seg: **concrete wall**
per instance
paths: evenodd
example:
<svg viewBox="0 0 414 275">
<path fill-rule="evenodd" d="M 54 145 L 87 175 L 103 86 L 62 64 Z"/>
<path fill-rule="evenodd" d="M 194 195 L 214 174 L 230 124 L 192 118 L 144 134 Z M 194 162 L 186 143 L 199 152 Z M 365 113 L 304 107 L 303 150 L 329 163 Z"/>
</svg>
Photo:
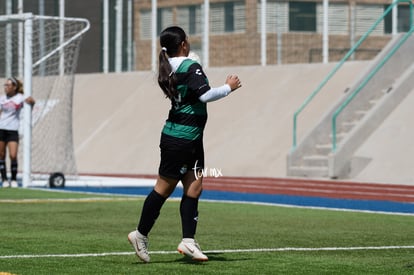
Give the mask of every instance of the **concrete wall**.
<svg viewBox="0 0 414 275">
<path fill-rule="evenodd" d="M 222 85 L 227 74 L 238 74 L 243 83 L 243 87 L 230 96 L 219 101 L 208 104 L 209 118 L 205 133 L 206 166 L 221 169 L 224 176 L 286 177 L 286 156 L 292 146 L 292 135 L 293 113 L 320 82 L 333 68 L 335 64 L 297 65 L 212 68 L 205 70 L 212 86 Z M 80 74 L 76 76 L 74 106 L 74 137 L 78 169 L 80 173 L 157 174 L 159 159 L 159 138 L 161 129 L 168 113 L 170 103 L 163 95 L 156 83 L 156 77 L 151 71 L 117 74 Z M 387 177 L 381 177 L 375 167 L 383 168 L 382 156 L 380 149 L 384 149 L 384 135 L 389 135 L 388 130 L 391 126 L 385 124 L 374 133 L 379 137 L 370 138 L 369 144 L 362 146 L 358 152 L 359 157 L 352 164 L 363 168 L 360 173 L 353 175 L 355 179 L 366 181 L 403 181 L 410 180 L 409 171 L 393 176 L 392 170 L 398 165 L 400 171 L 404 165 L 403 159 L 409 159 L 410 152 L 402 150 L 399 159 L 387 161 Z M 306 111 L 298 122 L 299 138 L 312 128 L 328 108 L 359 73 L 363 72 L 369 63 L 363 62 L 348 62 L 343 68 L 334 82 L 328 84 L 325 93 L 315 100 L 313 107 Z M 406 126 L 394 134 L 393 141 L 401 147 L 402 141 L 394 140 L 400 138 L 408 142 L 410 132 L 408 115 L 410 110 L 405 109 Z M 405 123 L 398 114 L 387 119 L 397 119 L 399 124 Z"/>
</svg>

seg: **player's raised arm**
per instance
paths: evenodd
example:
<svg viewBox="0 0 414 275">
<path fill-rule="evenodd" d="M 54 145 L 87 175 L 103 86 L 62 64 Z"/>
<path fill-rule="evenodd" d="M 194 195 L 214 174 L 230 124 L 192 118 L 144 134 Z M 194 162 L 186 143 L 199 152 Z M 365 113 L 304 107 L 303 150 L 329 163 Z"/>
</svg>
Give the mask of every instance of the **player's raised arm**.
<svg viewBox="0 0 414 275">
<path fill-rule="evenodd" d="M 213 88 L 212 88 L 199 97 L 199 100 L 205 103 L 215 101 L 228 95 L 232 92 L 241 87 L 241 82 L 237 75 L 230 75 L 228 76 L 227 76 L 225 84 L 219 87 Z"/>
</svg>

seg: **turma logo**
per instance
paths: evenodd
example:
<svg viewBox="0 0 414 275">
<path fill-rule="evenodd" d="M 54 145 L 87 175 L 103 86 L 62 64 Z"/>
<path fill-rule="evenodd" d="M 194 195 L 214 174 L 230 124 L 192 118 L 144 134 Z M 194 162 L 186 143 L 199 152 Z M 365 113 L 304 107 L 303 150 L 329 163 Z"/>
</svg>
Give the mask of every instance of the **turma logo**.
<svg viewBox="0 0 414 275">
<path fill-rule="evenodd" d="M 215 178 L 223 176 L 221 169 L 215 168 L 210 168 L 206 167 L 202 168 L 197 166 L 198 162 L 197 160 L 196 162 L 193 168 L 192 168 L 194 172 L 195 178 L 198 179 L 202 177 L 215 177 Z"/>
</svg>

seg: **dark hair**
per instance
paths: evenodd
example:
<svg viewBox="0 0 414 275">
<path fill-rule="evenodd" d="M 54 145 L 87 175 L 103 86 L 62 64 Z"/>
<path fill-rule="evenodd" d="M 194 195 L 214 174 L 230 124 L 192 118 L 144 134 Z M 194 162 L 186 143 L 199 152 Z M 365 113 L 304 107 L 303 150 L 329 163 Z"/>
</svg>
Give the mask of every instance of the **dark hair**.
<svg viewBox="0 0 414 275">
<path fill-rule="evenodd" d="M 170 63 L 169 65 L 168 56 L 173 57 L 177 55 L 181 44 L 187 37 L 185 31 L 181 28 L 177 26 L 173 26 L 165 29 L 161 32 L 160 37 L 160 42 L 161 50 L 159 54 L 159 63 L 158 82 L 160 87 L 163 91 L 166 96 L 170 99 L 177 95 L 177 89 L 176 85 L 177 81 L 176 76 L 172 70 Z"/>
<path fill-rule="evenodd" d="M 15 77 L 11 77 L 9 78 L 8 78 L 16 88 L 15 91 L 18 93 L 24 94 L 22 93 L 24 93 L 23 88 L 23 83 Z"/>
</svg>

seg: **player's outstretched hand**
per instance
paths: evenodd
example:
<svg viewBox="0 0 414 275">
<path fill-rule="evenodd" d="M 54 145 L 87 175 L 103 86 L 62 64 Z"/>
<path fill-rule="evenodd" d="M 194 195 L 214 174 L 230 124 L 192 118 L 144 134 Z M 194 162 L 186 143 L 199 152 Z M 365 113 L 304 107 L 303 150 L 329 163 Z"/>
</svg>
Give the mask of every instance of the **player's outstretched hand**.
<svg viewBox="0 0 414 275">
<path fill-rule="evenodd" d="M 26 103 L 32 106 L 35 104 L 35 99 L 32 97 L 30 96 L 26 98 L 25 101 Z"/>
<path fill-rule="evenodd" d="M 226 82 L 224 82 L 230 86 L 232 91 L 233 91 L 241 87 L 241 82 L 238 76 L 236 75 L 229 75 L 228 77 L 227 75 Z"/>
</svg>

